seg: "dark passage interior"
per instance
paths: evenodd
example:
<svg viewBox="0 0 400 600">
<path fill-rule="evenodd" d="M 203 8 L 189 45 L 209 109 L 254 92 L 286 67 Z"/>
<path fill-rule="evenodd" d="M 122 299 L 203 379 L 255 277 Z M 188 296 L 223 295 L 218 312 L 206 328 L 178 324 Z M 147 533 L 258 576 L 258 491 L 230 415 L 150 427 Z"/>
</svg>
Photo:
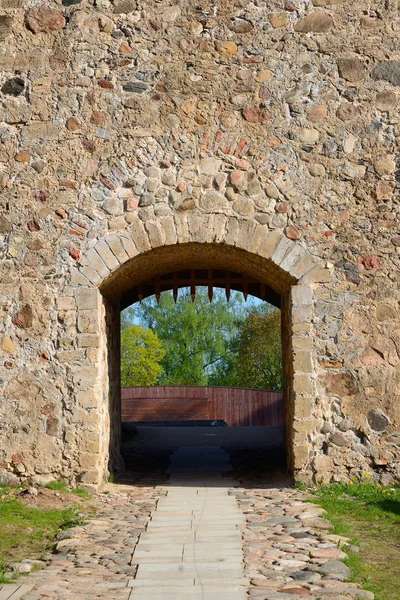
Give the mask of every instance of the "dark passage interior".
<svg viewBox="0 0 400 600">
<path fill-rule="evenodd" d="M 231 477 L 248 485 L 261 486 L 263 481 L 268 481 L 271 485 L 276 481 L 282 482 L 282 478 L 286 471 L 286 462 L 283 427 L 239 427 L 231 428 L 214 426 L 196 427 L 176 427 L 128 426 L 124 425 L 121 451 L 127 470 L 118 474 L 117 481 L 123 483 L 129 483 L 137 485 L 158 485 L 167 481 L 169 476 L 167 471 L 171 455 L 180 448 L 184 448 L 213 447 L 218 446 L 228 452 L 233 470 L 230 474 Z M 291 477 L 288 473 L 284 478 L 286 482 L 291 483 Z"/>
</svg>

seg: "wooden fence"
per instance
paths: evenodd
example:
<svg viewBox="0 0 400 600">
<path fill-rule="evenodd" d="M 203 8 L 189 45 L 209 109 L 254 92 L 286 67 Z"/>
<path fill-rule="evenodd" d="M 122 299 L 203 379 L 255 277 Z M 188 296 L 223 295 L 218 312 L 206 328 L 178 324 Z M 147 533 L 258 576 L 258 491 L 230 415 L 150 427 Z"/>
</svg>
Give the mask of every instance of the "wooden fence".
<svg viewBox="0 0 400 600">
<path fill-rule="evenodd" d="M 122 422 L 140 422 L 223 420 L 229 426 L 284 426 L 284 404 L 282 392 L 255 389 L 228 387 L 204 386 L 148 386 L 122 387 Z"/>
</svg>

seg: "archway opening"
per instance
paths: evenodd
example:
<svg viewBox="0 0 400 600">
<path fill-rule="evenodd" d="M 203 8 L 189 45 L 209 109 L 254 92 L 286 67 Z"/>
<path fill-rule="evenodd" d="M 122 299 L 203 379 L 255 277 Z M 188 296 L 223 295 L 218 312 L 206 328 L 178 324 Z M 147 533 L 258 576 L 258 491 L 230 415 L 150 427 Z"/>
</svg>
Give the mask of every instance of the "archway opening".
<svg viewBox="0 0 400 600">
<path fill-rule="evenodd" d="M 269 260 L 234 247 L 222 244 L 206 244 L 188 243 L 165 247 L 159 247 L 133 258 L 122 266 L 104 282 L 102 289 L 106 311 L 109 397 L 110 407 L 110 457 L 109 470 L 114 471 L 122 466 L 119 450 L 121 433 L 120 333 L 119 326 L 120 311 L 134 302 L 152 294 L 159 296 L 164 290 L 171 289 L 174 296 L 180 287 L 189 287 L 190 292 L 194 293 L 197 285 L 206 285 L 210 296 L 213 288 L 223 284 L 228 295 L 235 290 L 248 294 L 252 292 L 261 299 L 272 302 L 280 310 L 282 338 L 282 375 L 284 426 L 281 433 L 285 432 L 286 464 L 292 470 L 292 382 L 292 362 L 290 316 L 290 289 L 295 280 Z"/>
</svg>

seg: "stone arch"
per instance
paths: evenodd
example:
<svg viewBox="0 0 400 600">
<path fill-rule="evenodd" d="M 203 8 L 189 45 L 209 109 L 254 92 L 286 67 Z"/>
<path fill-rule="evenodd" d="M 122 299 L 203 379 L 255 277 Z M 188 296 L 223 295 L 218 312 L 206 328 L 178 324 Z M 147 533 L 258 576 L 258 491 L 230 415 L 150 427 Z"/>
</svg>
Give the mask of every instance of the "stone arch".
<svg viewBox="0 0 400 600">
<path fill-rule="evenodd" d="M 151 277 L 165 273 L 174 268 L 231 268 L 255 277 L 271 286 L 281 295 L 284 327 L 287 433 L 287 447 L 289 468 L 294 472 L 308 477 L 312 436 L 316 428 L 318 408 L 314 401 L 316 359 L 313 346 L 313 299 L 315 286 L 330 279 L 330 272 L 315 261 L 302 240 L 291 240 L 282 229 L 272 231 L 253 220 L 217 214 L 178 214 L 142 222 L 138 217 L 122 232 L 108 234 L 83 250 L 79 265 L 74 268 L 71 279 L 75 295 L 79 336 L 85 346 L 93 345 L 98 357 L 94 364 L 77 367 L 75 375 L 77 411 L 81 411 L 84 422 L 87 416 L 93 451 L 85 450 L 78 460 L 81 467 L 80 479 L 86 483 L 97 484 L 103 480 L 108 468 L 118 468 L 119 456 L 120 391 L 119 386 L 119 298 L 128 288 Z M 84 407 L 89 389 L 93 406 Z"/>
</svg>

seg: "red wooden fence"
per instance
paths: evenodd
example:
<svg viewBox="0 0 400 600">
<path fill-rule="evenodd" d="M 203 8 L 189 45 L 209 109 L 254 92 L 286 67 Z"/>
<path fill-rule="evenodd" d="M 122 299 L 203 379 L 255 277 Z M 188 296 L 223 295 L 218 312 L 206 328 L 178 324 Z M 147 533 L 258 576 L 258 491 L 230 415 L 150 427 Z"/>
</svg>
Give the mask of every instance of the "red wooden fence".
<svg viewBox="0 0 400 600">
<path fill-rule="evenodd" d="M 122 388 L 122 421 L 148 421 L 223 420 L 230 426 L 284 426 L 283 392 L 243 388 L 206 386 L 136 386 Z"/>
</svg>

